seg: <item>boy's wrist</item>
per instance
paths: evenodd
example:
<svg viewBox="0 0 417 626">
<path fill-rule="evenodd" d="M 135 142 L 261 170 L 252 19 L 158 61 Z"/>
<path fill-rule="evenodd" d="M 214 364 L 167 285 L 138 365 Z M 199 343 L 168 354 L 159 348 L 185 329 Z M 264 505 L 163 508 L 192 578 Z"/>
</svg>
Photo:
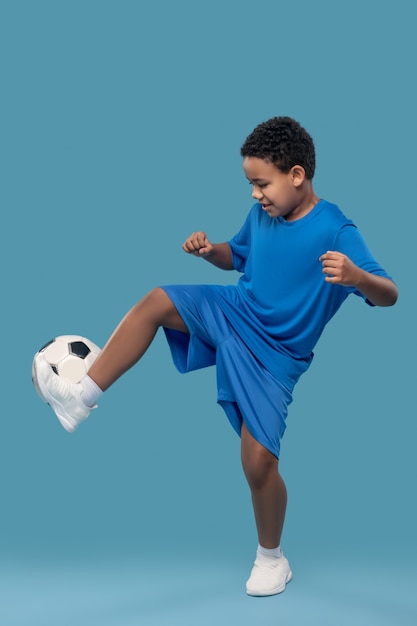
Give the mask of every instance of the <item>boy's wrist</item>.
<svg viewBox="0 0 417 626">
<path fill-rule="evenodd" d="M 358 267 L 357 266 L 356 271 L 357 276 L 352 283 L 352 286 L 359 291 L 362 291 L 362 289 L 366 288 L 368 276 L 369 276 L 368 272 Z"/>
</svg>

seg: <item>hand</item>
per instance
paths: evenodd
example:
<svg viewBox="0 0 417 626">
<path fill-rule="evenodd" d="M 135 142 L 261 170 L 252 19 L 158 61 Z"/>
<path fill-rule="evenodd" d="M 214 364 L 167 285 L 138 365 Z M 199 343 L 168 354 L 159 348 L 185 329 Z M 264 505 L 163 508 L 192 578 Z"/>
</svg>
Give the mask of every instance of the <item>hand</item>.
<svg viewBox="0 0 417 626">
<path fill-rule="evenodd" d="M 336 251 L 328 251 L 319 258 L 322 263 L 323 269 L 323 273 L 326 274 L 325 281 L 329 283 L 338 284 L 346 286 L 355 286 L 360 282 L 361 269 L 357 266 L 345 255 Z"/>
<path fill-rule="evenodd" d="M 187 239 L 182 246 L 183 250 L 187 253 L 202 257 L 207 257 L 211 255 L 213 251 L 213 245 L 208 239 L 205 233 L 201 231 L 192 233 Z"/>
</svg>

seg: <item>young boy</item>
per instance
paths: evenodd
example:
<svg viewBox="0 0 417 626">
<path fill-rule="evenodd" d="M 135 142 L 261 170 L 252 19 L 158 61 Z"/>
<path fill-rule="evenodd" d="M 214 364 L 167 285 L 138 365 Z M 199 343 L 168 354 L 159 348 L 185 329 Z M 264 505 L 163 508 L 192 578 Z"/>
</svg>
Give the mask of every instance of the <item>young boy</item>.
<svg viewBox="0 0 417 626">
<path fill-rule="evenodd" d="M 195 232 L 182 244 L 185 252 L 205 259 L 219 268 L 243 273 L 236 285 L 172 285 L 154 289 L 128 312 L 81 383 L 72 384 L 57 376 L 43 359 L 37 366 L 38 383 L 45 401 L 50 404 L 64 428 L 72 432 L 88 415 L 102 393 L 140 359 L 151 343 L 159 327 L 163 327 L 177 368 L 183 372 L 215 364 L 217 369 L 218 400 L 241 439 L 242 466 L 251 491 L 259 543 L 255 562 L 246 588 L 248 595 L 265 596 L 281 593 L 293 576 L 290 567 L 279 546 L 286 508 L 286 487 L 278 471 L 280 444 L 294 385 L 313 360 L 313 349 L 325 326 L 351 292 L 361 296 L 369 305 L 390 306 L 397 301 L 397 287 L 372 256 L 354 224 L 344 216 L 338 207 L 316 196 L 312 183 L 315 167 L 315 150 L 311 137 L 294 119 L 278 116 L 257 126 L 242 145 L 243 168 L 256 202 L 239 232 L 228 242 L 213 244 L 204 232 Z"/>
</svg>

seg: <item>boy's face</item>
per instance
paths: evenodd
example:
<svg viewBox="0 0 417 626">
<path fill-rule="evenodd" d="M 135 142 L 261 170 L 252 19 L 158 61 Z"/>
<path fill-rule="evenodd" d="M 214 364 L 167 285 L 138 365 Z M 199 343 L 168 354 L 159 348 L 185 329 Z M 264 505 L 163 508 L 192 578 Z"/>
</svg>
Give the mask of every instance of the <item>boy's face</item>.
<svg viewBox="0 0 417 626">
<path fill-rule="evenodd" d="M 272 163 L 256 157 L 245 157 L 243 161 L 243 168 L 247 178 L 253 187 L 252 193 L 252 197 L 260 203 L 264 211 L 271 217 L 283 217 L 288 220 L 298 219 L 304 215 L 304 195 L 301 191 L 305 177 L 304 169 L 299 166 L 294 166 L 288 173 L 284 173 L 280 170 Z"/>
</svg>

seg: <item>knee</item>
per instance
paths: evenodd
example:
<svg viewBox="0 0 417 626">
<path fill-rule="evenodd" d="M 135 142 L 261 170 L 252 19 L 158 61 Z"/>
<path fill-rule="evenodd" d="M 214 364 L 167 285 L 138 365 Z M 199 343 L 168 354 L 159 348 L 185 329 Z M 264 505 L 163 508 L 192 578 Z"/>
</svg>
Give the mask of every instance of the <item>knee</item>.
<svg viewBox="0 0 417 626">
<path fill-rule="evenodd" d="M 261 490 L 271 479 L 275 481 L 278 471 L 278 461 L 274 455 L 265 448 L 259 444 L 253 448 L 252 450 L 242 452 L 242 464 L 245 475 L 251 490 Z"/>
<path fill-rule="evenodd" d="M 160 287 L 155 287 L 145 295 L 141 302 L 149 302 L 153 304 L 156 308 L 165 307 L 169 303 L 173 304 L 168 297 L 165 291 Z"/>
<path fill-rule="evenodd" d="M 157 317 L 163 321 L 168 314 L 175 310 L 175 308 L 172 302 L 162 288 L 156 287 L 150 291 L 136 304 L 135 308 L 139 311 L 145 310 L 150 312 L 154 318 Z"/>
<path fill-rule="evenodd" d="M 156 287 L 149 292 L 141 301 L 137 303 L 136 307 L 139 312 L 144 313 L 158 326 L 163 326 L 188 333 L 188 329 L 179 314 L 174 304 L 164 289 L 160 287 Z"/>
</svg>

